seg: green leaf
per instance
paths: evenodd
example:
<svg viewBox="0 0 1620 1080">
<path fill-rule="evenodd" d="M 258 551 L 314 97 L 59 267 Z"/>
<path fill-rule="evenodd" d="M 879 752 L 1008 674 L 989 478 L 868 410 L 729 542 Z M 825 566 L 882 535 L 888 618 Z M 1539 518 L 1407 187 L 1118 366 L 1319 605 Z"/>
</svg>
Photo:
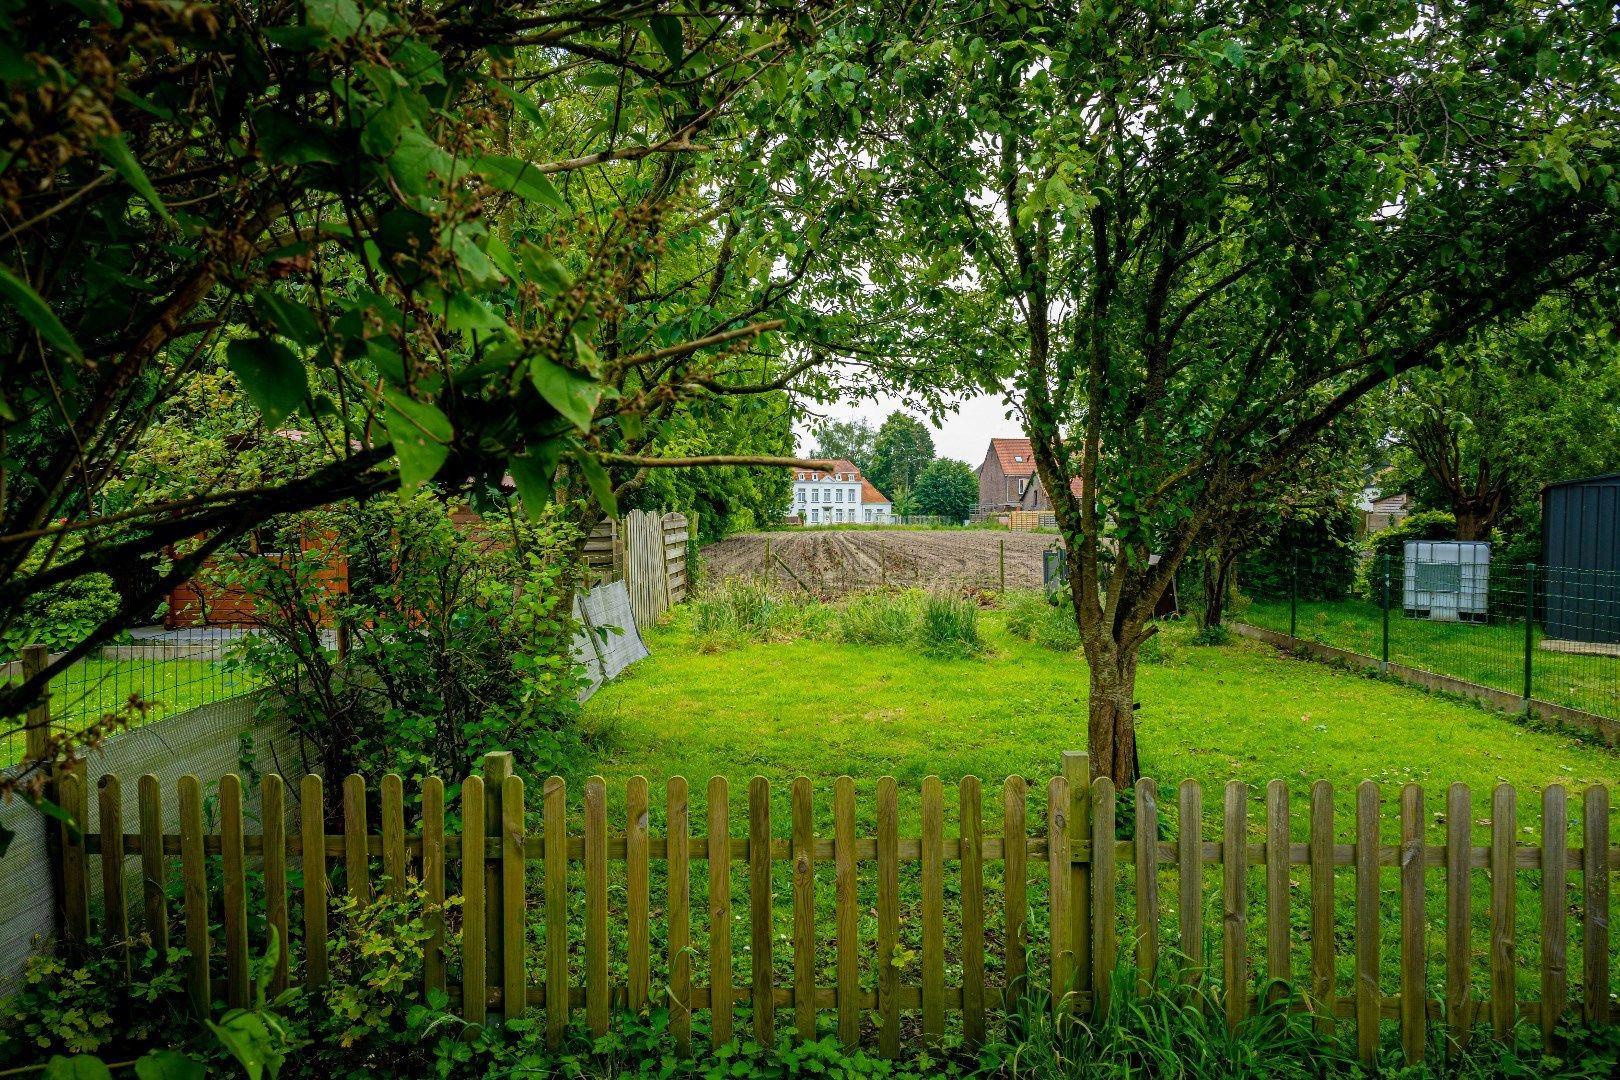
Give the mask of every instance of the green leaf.
<svg viewBox="0 0 1620 1080">
<path fill-rule="evenodd" d="M 1223 48 L 1223 53 L 1226 60 L 1234 67 L 1242 67 L 1244 62 L 1244 47 L 1241 42 L 1234 40 L 1227 40 Z"/>
<path fill-rule="evenodd" d="M 667 14 L 656 14 L 650 20 L 650 28 L 654 38 L 674 69 L 680 69 L 684 56 L 684 45 L 681 21 L 678 17 Z"/>
<path fill-rule="evenodd" d="M 14 275 L 6 268 L 0 266 L 0 292 L 10 303 L 14 310 L 34 327 L 46 341 L 76 360 L 83 360 L 83 354 L 75 340 L 48 305 L 28 283 Z"/>
<path fill-rule="evenodd" d="M 530 378 L 536 389 L 558 412 L 582 431 L 589 428 L 602 393 L 602 386 L 594 380 L 538 354 L 530 361 Z"/>
<path fill-rule="evenodd" d="M 116 29 L 123 26 L 122 14 L 114 0 L 68 0 L 68 3 L 92 20 L 105 22 L 112 28 Z"/>
<path fill-rule="evenodd" d="M 303 363 L 287 346 L 272 338 L 233 339 L 227 346 L 228 365 L 262 415 L 265 426 L 273 430 L 304 401 L 308 392 L 307 374 Z"/>
<path fill-rule="evenodd" d="M 80 1054 L 70 1057 L 54 1056 L 50 1059 L 43 1072 L 44 1080 L 111 1080 L 111 1071 L 97 1056 Z"/>
<path fill-rule="evenodd" d="M 295 118 L 277 109 L 263 108 L 253 113 L 252 122 L 257 138 L 257 148 L 267 161 L 284 164 L 336 163 L 340 158 L 332 138 L 325 126 L 306 119 Z"/>
<path fill-rule="evenodd" d="M 37 811 L 46 817 L 53 819 L 66 826 L 72 836 L 77 838 L 81 835 L 78 823 L 68 811 L 57 803 L 45 797 L 36 797 L 24 792 L 23 798 Z"/>
<path fill-rule="evenodd" d="M 384 388 L 384 424 L 389 434 L 391 445 L 400 463 L 401 487 L 410 490 L 432 479 L 447 458 L 454 431 L 449 421 L 437 407 L 429 403 L 419 402 L 392 388 Z"/>
<path fill-rule="evenodd" d="M 605 469 L 597 459 L 587 453 L 581 452 L 576 454 L 576 459 L 598 503 L 606 514 L 611 517 L 617 517 L 617 505 L 612 483 Z"/>
<path fill-rule="evenodd" d="M 569 206 L 554 186 L 534 164 L 518 158 L 494 155 L 482 155 L 474 161 L 473 170 L 484 174 L 491 186 L 509 191 L 523 199 L 566 212 Z"/>
<path fill-rule="evenodd" d="M 205 1080 L 208 1071 L 203 1064 L 173 1050 L 153 1050 L 135 1062 L 134 1071 L 139 1080 Z"/>
<path fill-rule="evenodd" d="M 320 328 L 312 312 L 308 307 L 289 298 L 268 290 L 259 290 L 254 296 L 254 307 L 260 318 L 273 327 L 277 332 L 302 346 L 312 346 L 320 343 L 323 339 Z"/>
<path fill-rule="evenodd" d="M 153 209 L 166 222 L 174 225 L 174 220 L 158 195 L 121 133 L 97 137 L 94 144 L 112 167 Z"/>
<path fill-rule="evenodd" d="M 561 262 L 552 255 L 546 254 L 533 245 L 524 243 L 518 251 L 526 279 L 539 287 L 546 297 L 557 296 L 573 287 L 573 279 Z"/>
<path fill-rule="evenodd" d="M 560 459 L 561 444 L 557 441 L 551 440 L 529 450 L 525 455 L 513 455 L 508 462 L 508 470 L 513 479 L 526 516 L 534 521 L 553 499 L 556 469 Z"/>
<path fill-rule="evenodd" d="M 362 16 L 355 0 L 306 0 L 305 7 L 310 23 L 325 30 L 335 40 L 343 40 L 355 34 L 362 24 Z"/>
</svg>

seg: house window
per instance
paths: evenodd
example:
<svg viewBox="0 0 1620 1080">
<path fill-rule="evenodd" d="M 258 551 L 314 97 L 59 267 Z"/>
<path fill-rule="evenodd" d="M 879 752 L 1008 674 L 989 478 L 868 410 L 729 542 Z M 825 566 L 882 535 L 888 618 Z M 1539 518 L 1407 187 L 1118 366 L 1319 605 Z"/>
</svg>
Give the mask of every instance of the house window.
<svg viewBox="0 0 1620 1080">
<path fill-rule="evenodd" d="M 809 519 L 811 524 L 819 524 L 819 509 L 811 509 Z"/>
<path fill-rule="evenodd" d="M 826 489 L 822 489 L 822 502 L 826 504 L 832 503 L 831 488 Z"/>
<path fill-rule="evenodd" d="M 1022 463 L 1024 461 L 1024 457 L 1021 455 L 1014 455 L 1014 461 L 1018 463 Z"/>
<path fill-rule="evenodd" d="M 1027 478 L 1020 478 L 1018 481 L 1018 492 L 1020 496 L 1023 495 L 1027 488 L 1029 481 Z"/>
<path fill-rule="evenodd" d="M 873 518 L 873 514 L 872 510 L 868 509 L 864 511 L 864 521 L 869 524 Z"/>
</svg>

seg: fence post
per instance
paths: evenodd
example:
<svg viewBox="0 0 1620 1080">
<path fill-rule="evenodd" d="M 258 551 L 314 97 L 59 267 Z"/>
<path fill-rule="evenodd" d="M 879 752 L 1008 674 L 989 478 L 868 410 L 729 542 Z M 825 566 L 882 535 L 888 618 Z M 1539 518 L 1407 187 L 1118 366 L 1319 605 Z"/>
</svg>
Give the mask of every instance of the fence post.
<svg viewBox="0 0 1620 1080">
<path fill-rule="evenodd" d="M 463 852 L 463 865 L 472 860 L 482 861 L 484 868 L 484 887 L 486 978 L 490 984 L 502 978 L 504 973 L 503 910 L 503 894 L 502 865 L 499 859 L 489 859 L 485 852 Z M 502 792 L 506 778 L 514 774 L 514 754 L 509 751 L 495 751 L 484 754 L 482 762 L 485 802 L 485 821 L 487 829 L 494 831 L 502 829 Z M 503 1013 L 508 1005 L 503 998 Z"/>
<path fill-rule="evenodd" d="M 1533 677 L 1535 590 L 1535 576 L 1536 564 L 1530 562 L 1525 565 L 1525 602 L 1524 619 L 1525 623 L 1523 696 L 1525 710 L 1529 711 L 1533 695 Z"/>
<path fill-rule="evenodd" d="M 1381 673 L 1388 673 L 1390 658 L 1390 591 L 1391 584 L 1390 561 L 1390 553 L 1386 551 L 1383 558 L 1382 641 L 1382 660 L 1380 668 Z"/>
<path fill-rule="evenodd" d="M 1083 993 L 1093 990 L 1091 974 L 1092 944 L 1091 937 L 1092 883 L 1091 860 L 1071 863 L 1070 913 L 1071 919 L 1070 939 L 1074 960 L 1073 966 L 1075 989 Z M 1065 752 L 1060 755 L 1061 773 L 1068 782 L 1070 797 L 1068 826 L 1069 836 L 1089 840 L 1091 833 L 1092 806 L 1091 787 L 1092 774 L 1088 752 Z M 1065 988 L 1052 987 L 1054 1002 L 1061 997 Z"/>
<path fill-rule="evenodd" d="M 773 583 L 772 550 L 771 539 L 768 535 L 765 540 L 764 561 L 764 584 L 768 587 Z"/>
<path fill-rule="evenodd" d="M 1004 537 L 999 540 L 999 567 L 1000 589 L 1003 594 L 1006 590 L 1006 571 L 1005 548 L 1005 539 Z"/>
<path fill-rule="evenodd" d="M 27 710 L 25 733 L 25 761 L 37 761 L 46 757 L 49 734 L 50 708 L 48 687 Z M 22 677 L 25 682 L 39 675 L 48 666 L 48 648 L 41 644 L 29 644 L 21 649 Z"/>
<path fill-rule="evenodd" d="M 1297 616 L 1298 594 L 1298 560 L 1297 549 L 1292 553 L 1292 560 L 1290 576 L 1290 619 L 1289 626 L 1290 652 L 1297 647 Z"/>
</svg>

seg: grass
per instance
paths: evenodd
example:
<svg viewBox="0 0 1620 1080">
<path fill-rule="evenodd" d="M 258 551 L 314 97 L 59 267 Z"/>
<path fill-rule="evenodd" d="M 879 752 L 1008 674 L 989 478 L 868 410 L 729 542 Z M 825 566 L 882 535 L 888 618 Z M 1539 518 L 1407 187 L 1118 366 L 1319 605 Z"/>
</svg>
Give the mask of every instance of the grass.
<svg viewBox="0 0 1620 1080">
<path fill-rule="evenodd" d="M 673 775 L 689 778 L 694 835 L 703 833 L 706 780 L 714 774 L 727 779 L 733 835 L 743 835 L 749 779 L 770 781 L 773 834 L 787 835 L 789 782 L 798 775 L 812 778 L 817 834 L 830 835 L 832 780 L 845 773 L 856 780 L 858 828 L 872 835 L 875 781 L 887 773 L 899 780 L 901 835 L 919 834 L 918 790 L 925 775 L 938 774 L 945 783 L 947 835 L 955 828 L 958 780 L 971 773 L 985 781 L 985 832 L 1000 833 L 1000 784 L 1009 774 L 1029 778 L 1031 832 L 1045 819 L 1044 791 L 1063 751 L 1085 747 L 1087 679 L 1083 657 L 1008 634 L 1006 611 L 979 612 L 980 652 L 937 657 L 914 645 L 853 645 L 829 636 L 780 635 L 777 640 L 702 651 L 688 609 L 646 635 L 652 654 L 593 697 L 583 719 L 607 752 L 588 768 L 607 778 L 610 822 L 622 822 L 625 781 L 639 773 L 652 783 L 652 829 L 662 829 L 663 784 Z M 1249 785 L 1249 840 L 1263 840 L 1265 784 L 1275 778 L 1288 782 L 1293 840 L 1305 841 L 1310 784 L 1324 778 L 1334 785 L 1337 841 L 1353 842 L 1354 788 L 1369 778 L 1383 786 L 1383 841 L 1396 842 L 1399 786 L 1423 785 L 1427 843 L 1444 843 L 1443 798 L 1453 781 L 1473 788 L 1474 844 L 1488 844 L 1491 788 L 1504 781 L 1518 788 L 1520 843 L 1538 844 L 1540 790 L 1555 781 L 1571 788 L 1570 807 L 1578 818 L 1581 788 L 1620 781 L 1620 756 L 1467 703 L 1301 660 L 1240 639 L 1221 646 L 1197 646 L 1189 626 L 1166 629 L 1146 651 L 1138 682 L 1141 765 L 1157 781 L 1166 837 L 1177 835 L 1173 784 L 1192 778 L 1205 787 L 1203 837 L 1219 839 L 1223 785 L 1236 779 Z M 1538 875 L 1523 873 L 1519 887 L 1516 946 L 1522 993 L 1536 996 L 1540 897 Z M 1397 985 L 1399 908 L 1396 870 L 1387 868 L 1381 886 L 1386 993 Z M 1350 873 L 1336 874 L 1340 993 L 1350 992 L 1353 914 Z M 1431 873 L 1427 896 L 1431 973 L 1438 979 L 1442 964 L 1445 889 Z M 1481 873 L 1474 886 L 1475 982 L 1484 989 L 1489 890 Z M 1257 969 L 1264 954 L 1262 874 L 1251 870 L 1249 935 Z M 1295 867 L 1294 971 L 1306 966 L 1305 868 Z M 1219 873 L 1205 882 L 1206 956 L 1220 957 Z M 1044 870 L 1031 873 L 1032 950 L 1044 949 Z M 1174 872 L 1161 879 L 1163 941 L 1177 942 Z M 902 929 L 903 943 L 915 936 L 915 863 L 901 875 L 909 913 Z M 1569 965 L 1578 967 L 1579 892 L 1571 894 Z M 781 865 L 777 887 L 778 929 L 787 933 L 787 867 Z M 830 926 L 830 866 L 817 894 L 818 920 Z M 738 934 L 747 927 L 744 880 L 737 879 L 734 914 Z M 1134 899 L 1121 873 L 1120 916 L 1129 925 Z M 570 803 L 579 806 L 584 771 L 569 778 Z M 1001 864 L 987 867 L 994 909 Z M 862 871 L 863 928 L 870 885 Z M 1582 842 L 1577 820 L 1570 843 Z"/>
<path fill-rule="evenodd" d="M 119 712 L 133 694 L 154 704 L 141 722 L 149 722 L 245 693 L 254 688 L 250 677 L 227 661 L 190 659 L 111 661 L 92 659 L 76 664 L 52 684 L 52 724 L 58 728 L 79 728 L 109 712 Z M 0 762 L 8 765 L 21 760 L 25 740 L 21 732 L 0 736 Z"/>
<path fill-rule="evenodd" d="M 1524 693 L 1525 621 L 1500 618 L 1487 625 L 1407 619 L 1398 608 L 1390 613 L 1390 661 L 1464 679 L 1517 694 Z M 1620 657 L 1552 652 L 1536 647 L 1531 651 L 1534 697 L 1620 720 Z M 1301 601 L 1297 617 L 1298 637 L 1376 657 L 1382 656 L 1383 613 L 1380 605 L 1355 599 L 1333 602 Z M 1255 601 L 1239 618 L 1265 628 L 1287 633 L 1290 613 L 1288 601 Z M 1536 626 L 1533 640 L 1539 645 L 1543 632 Z"/>
</svg>

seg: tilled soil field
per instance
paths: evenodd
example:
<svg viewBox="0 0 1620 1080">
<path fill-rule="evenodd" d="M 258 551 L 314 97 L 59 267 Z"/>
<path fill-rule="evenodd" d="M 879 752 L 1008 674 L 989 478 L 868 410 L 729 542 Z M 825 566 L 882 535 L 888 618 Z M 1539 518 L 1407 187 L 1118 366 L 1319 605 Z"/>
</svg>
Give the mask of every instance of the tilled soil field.
<svg viewBox="0 0 1620 1080">
<path fill-rule="evenodd" d="M 1058 540 L 1054 535 L 996 530 L 841 530 L 806 528 L 798 531 L 738 534 L 701 549 L 705 577 L 714 582 L 728 578 L 760 578 L 766 576 L 766 552 L 770 553 L 770 581 L 819 594 L 840 593 L 887 584 L 928 587 L 969 585 L 999 587 L 1002 544 L 1005 548 L 1007 588 L 1041 586 L 1043 552 Z"/>
</svg>

